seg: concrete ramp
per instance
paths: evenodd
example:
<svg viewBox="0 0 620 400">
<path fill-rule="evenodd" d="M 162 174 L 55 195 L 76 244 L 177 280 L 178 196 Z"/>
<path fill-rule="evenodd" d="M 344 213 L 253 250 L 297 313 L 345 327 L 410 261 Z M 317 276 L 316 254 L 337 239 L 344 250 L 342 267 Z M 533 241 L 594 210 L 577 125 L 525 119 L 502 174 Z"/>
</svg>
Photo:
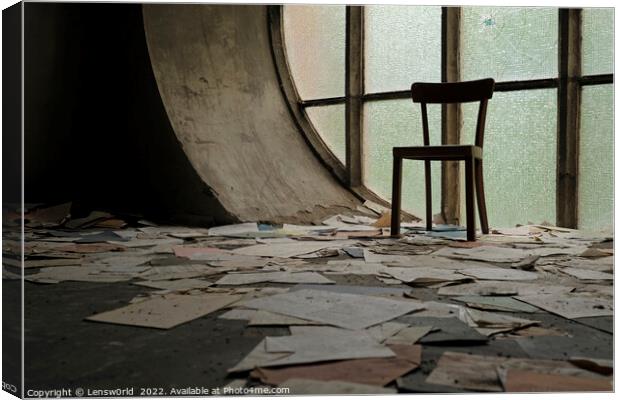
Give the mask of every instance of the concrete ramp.
<svg viewBox="0 0 620 400">
<path fill-rule="evenodd" d="M 279 86 L 270 46 L 267 6 L 169 5 L 143 5 L 144 23 L 150 58 L 164 106 L 177 136 L 197 173 L 213 190 L 224 208 L 242 221 L 262 221 L 307 223 L 356 206 L 360 202 L 334 178 L 317 158 L 295 125 Z"/>
</svg>

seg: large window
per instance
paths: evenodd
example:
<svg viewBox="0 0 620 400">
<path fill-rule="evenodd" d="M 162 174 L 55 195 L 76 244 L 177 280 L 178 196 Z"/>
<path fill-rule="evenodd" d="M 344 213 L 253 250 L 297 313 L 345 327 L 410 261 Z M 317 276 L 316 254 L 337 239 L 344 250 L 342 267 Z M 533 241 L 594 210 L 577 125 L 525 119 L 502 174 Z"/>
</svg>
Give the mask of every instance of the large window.
<svg viewBox="0 0 620 400">
<path fill-rule="evenodd" d="M 557 89 L 551 88 L 497 92 L 489 103 L 484 144 L 484 177 L 489 219 L 491 226 L 513 226 L 519 223 L 556 222 L 556 193 L 555 186 L 557 149 Z M 550 8 L 530 8 L 464 7 L 461 12 L 460 44 L 461 56 L 460 76 L 464 80 L 492 77 L 498 82 L 536 83 L 536 79 L 558 78 L 558 10 Z M 463 105 L 461 139 L 463 143 L 473 143 L 477 112 L 477 104 L 471 103 Z M 465 210 L 464 203 L 464 192 L 461 192 L 461 210 Z"/>
<path fill-rule="evenodd" d="M 420 107 L 410 101 L 410 83 L 468 80 L 489 77 L 496 79 L 496 92 L 489 104 L 485 137 L 485 186 L 491 227 L 547 222 L 565 226 L 595 229 L 611 225 L 613 218 L 613 9 L 560 10 L 556 8 L 395 6 L 289 6 L 271 8 L 274 51 L 285 91 L 295 115 L 318 153 L 342 181 L 364 195 L 390 200 L 392 164 L 391 147 L 422 144 Z M 478 104 L 465 104 L 460 110 L 429 106 L 431 144 L 459 142 L 472 143 Z M 463 179 L 438 163 L 433 163 L 433 211 L 447 217 L 449 222 L 464 221 Z M 423 162 L 409 161 L 404 164 L 403 208 L 418 216 L 424 216 L 424 193 Z"/>
</svg>

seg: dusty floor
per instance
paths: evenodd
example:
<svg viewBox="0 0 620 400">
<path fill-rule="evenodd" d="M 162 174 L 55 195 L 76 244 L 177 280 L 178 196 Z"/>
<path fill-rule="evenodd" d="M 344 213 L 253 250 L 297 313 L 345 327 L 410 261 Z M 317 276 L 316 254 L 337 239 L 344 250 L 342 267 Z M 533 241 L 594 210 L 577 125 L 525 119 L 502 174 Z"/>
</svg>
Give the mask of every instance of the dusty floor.
<svg viewBox="0 0 620 400">
<path fill-rule="evenodd" d="M 248 379 L 248 372 L 228 373 L 228 369 L 236 365 L 266 337 L 289 336 L 288 326 L 247 326 L 247 321 L 218 318 L 231 309 L 226 307 L 168 329 L 162 329 L 89 321 L 84 318 L 127 306 L 133 299 L 150 294 L 158 295 L 159 290 L 135 285 L 140 276 L 132 276 L 120 282 L 92 282 L 75 276 L 62 279 L 62 266 L 46 268 L 57 274 L 55 283 L 38 268 L 26 268 L 26 275 L 32 275 L 32 281 L 25 281 L 25 389 L 48 389 L 71 388 L 108 389 L 134 387 L 134 396 L 147 388 L 157 388 L 167 395 L 170 389 L 188 387 L 221 388 L 234 380 L 243 379 L 246 387 L 265 385 L 255 378 Z M 446 386 L 428 378 L 445 352 L 502 357 L 531 358 L 549 360 L 568 360 L 575 357 L 610 361 L 613 357 L 612 315 L 574 318 L 567 318 L 539 309 L 534 312 L 509 312 L 487 307 L 484 312 L 535 321 L 536 332 L 531 330 L 531 324 L 516 326 L 498 333 L 487 333 L 487 342 L 470 343 L 459 339 L 421 345 L 420 366 L 385 385 L 400 392 L 491 391 L 495 384 L 459 382 L 459 376 Z M 570 287 L 575 294 L 590 291 L 588 297 L 606 301 L 612 280 L 579 279 L 558 271 L 557 265 L 574 259 L 589 264 L 611 257 L 614 242 L 605 236 L 582 242 L 591 249 L 608 249 L 592 258 L 575 255 L 555 255 L 538 257 L 521 270 L 505 263 L 487 262 L 488 267 L 530 271 L 539 275 L 536 280 L 523 281 Z M 335 284 L 357 287 L 357 293 L 368 294 L 362 287 L 403 289 L 407 296 L 397 295 L 400 300 L 420 303 L 437 302 L 456 305 L 469 310 L 477 306 L 454 300 L 454 295 L 438 295 L 440 288 L 485 281 L 479 278 L 452 282 L 424 281 L 383 283 L 381 274 L 354 274 L 322 273 Z M 381 237 L 359 238 L 348 230 L 355 247 L 371 249 L 379 245 L 412 259 L 430 254 L 443 248 L 460 249 L 463 242 L 433 238 L 433 244 L 412 247 L 409 255 L 398 240 Z M 205 229 L 204 235 L 182 239 L 182 247 L 235 249 L 250 246 L 252 234 L 237 238 L 208 236 Z M 159 248 L 158 252 L 148 253 L 147 247 L 124 249 L 125 256 L 137 251 L 150 256 L 145 266 L 204 265 L 204 260 L 188 260 L 170 253 L 170 249 Z M 339 251 L 313 253 L 309 258 L 288 257 L 295 262 L 280 268 L 288 271 L 302 266 L 321 265 L 338 260 L 356 260 L 340 248 Z M 6 296 L 18 296 L 21 282 L 10 275 L 19 273 L 19 267 L 4 264 L 3 288 Z M 231 286 L 213 285 L 203 291 L 234 291 L 240 288 L 292 288 L 296 284 L 268 283 Z M 92 227 L 65 231 L 67 237 L 84 237 L 92 233 L 113 230 Z M 53 228 L 31 230 L 31 242 L 46 242 Z M 561 237 L 548 230 L 533 228 L 525 237 Z M 225 271 L 196 278 L 214 283 L 231 272 Z M 32 252 L 28 260 L 39 260 L 42 253 L 60 251 L 54 247 Z M 83 261 L 96 257 L 98 252 L 77 252 Z M 147 240 L 169 238 L 170 234 L 151 234 Z M 408 323 L 407 316 L 401 315 L 388 322 Z M 487 246 L 512 247 L 505 239 L 501 244 L 486 242 Z M 420 233 L 408 236 L 425 240 L 429 237 Z M 482 330 L 486 327 L 478 322 L 469 325 Z M 136 231 L 141 226 L 115 230 Z M 611 379 L 607 372 L 595 378 Z M 49 256 L 65 257 L 69 252 Z M 256 272 L 262 268 L 251 268 L 248 272 Z M 18 327 L 13 327 L 14 334 L 18 334 Z M 63 245 L 75 243 L 68 239 Z M 117 273 L 126 273 L 126 267 Z"/>
</svg>

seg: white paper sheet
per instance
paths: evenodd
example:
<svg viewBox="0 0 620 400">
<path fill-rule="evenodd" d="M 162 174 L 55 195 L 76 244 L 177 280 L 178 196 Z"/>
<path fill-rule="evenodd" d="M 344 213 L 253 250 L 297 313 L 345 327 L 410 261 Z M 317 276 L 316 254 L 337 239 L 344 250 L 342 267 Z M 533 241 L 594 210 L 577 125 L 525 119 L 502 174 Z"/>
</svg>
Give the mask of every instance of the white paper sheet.
<svg viewBox="0 0 620 400">
<path fill-rule="evenodd" d="M 244 307 L 264 310 L 350 329 L 360 329 L 387 321 L 416 310 L 423 308 L 419 301 L 403 301 L 377 297 L 312 290 L 301 290 L 293 292 L 257 299 L 242 303 Z"/>
</svg>

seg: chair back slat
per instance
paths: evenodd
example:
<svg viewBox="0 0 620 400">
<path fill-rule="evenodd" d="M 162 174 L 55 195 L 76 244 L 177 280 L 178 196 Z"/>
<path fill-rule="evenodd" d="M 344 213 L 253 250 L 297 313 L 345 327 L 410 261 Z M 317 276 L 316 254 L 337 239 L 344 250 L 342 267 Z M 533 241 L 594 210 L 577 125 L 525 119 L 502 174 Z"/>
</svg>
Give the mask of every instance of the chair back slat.
<svg viewBox="0 0 620 400">
<path fill-rule="evenodd" d="M 421 103 L 422 120 L 423 128 L 423 141 L 425 146 L 429 146 L 430 144 L 430 137 L 428 124 L 428 120 L 426 103 Z"/>
<path fill-rule="evenodd" d="M 480 80 L 462 82 L 446 83 L 414 83 L 411 88 L 412 98 L 415 103 L 459 103 L 479 101 L 492 98 L 494 87 L 494 80 L 489 78 Z"/>
<path fill-rule="evenodd" d="M 473 81 L 446 83 L 414 83 L 411 87 L 412 102 L 421 104 L 423 131 L 424 146 L 430 145 L 430 137 L 428 123 L 427 108 L 427 104 L 444 104 L 453 103 L 480 102 L 475 134 L 475 145 L 482 148 L 483 146 L 486 116 L 488 100 L 492 98 L 495 82 L 492 78 Z"/>
</svg>

